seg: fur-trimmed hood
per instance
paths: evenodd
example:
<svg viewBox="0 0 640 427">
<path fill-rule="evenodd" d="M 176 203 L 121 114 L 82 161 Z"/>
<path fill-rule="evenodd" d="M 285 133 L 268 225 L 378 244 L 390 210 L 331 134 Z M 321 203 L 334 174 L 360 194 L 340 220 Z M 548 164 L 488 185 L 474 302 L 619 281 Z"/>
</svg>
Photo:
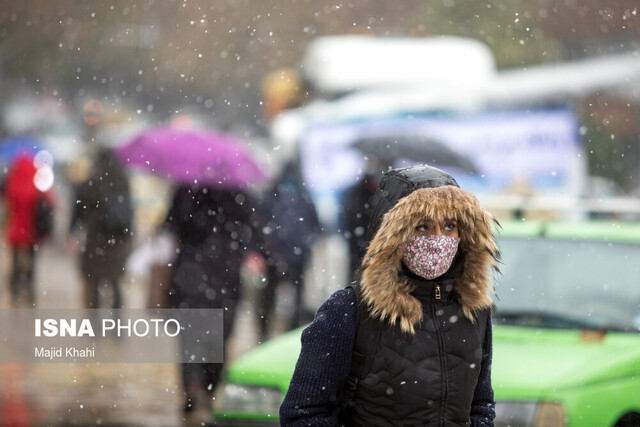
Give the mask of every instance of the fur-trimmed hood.
<svg viewBox="0 0 640 427">
<path fill-rule="evenodd" d="M 427 218 L 440 222 L 445 219 L 456 219 L 460 237 L 459 249 L 465 254 L 463 273 L 455 279 L 454 287 L 466 317 L 474 322 L 474 312 L 492 307 L 493 302 L 490 295 L 493 291 L 491 269 L 497 270 L 499 252 L 492 234 L 493 216 L 484 209 L 473 194 L 459 188 L 453 178 L 438 169 L 421 166 L 417 172 L 415 167 L 388 172 L 388 180 L 395 181 L 390 188 L 386 175 L 381 182 L 380 188 L 372 200 L 374 214 L 381 203 L 386 204 L 386 208 L 378 209 L 379 218 L 373 217 L 369 232 L 373 235 L 362 263 L 360 285 L 363 300 L 371 316 L 400 327 L 402 331 L 412 334 L 422 319 L 422 306 L 419 300 L 411 294 L 413 288 L 402 268 L 402 253 L 406 242 L 413 234 L 415 229 Z M 417 182 L 414 177 L 424 177 L 425 173 L 431 178 Z M 394 192 L 396 200 L 388 196 Z M 431 179 L 435 175 L 442 179 Z"/>
</svg>

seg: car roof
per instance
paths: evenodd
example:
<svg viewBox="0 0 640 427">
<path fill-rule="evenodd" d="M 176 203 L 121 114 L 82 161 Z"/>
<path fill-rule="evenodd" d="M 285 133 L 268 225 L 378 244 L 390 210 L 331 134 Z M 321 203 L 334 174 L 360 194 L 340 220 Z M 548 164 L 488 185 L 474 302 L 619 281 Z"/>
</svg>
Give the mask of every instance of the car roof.
<svg viewBox="0 0 640 427">
<path fill-rule="evenodd" d="M 500 225 L 496 227 L 496 233 L 498 237 L 543 237 L 557 239 L 584 240 L 615 242 L 640 243 L 640 221 L 617 221 L 609 219 L 594 219 L 592 220 L 565 221 L 559 220 L 512 220 L 500 221 Z"/>
</svg>

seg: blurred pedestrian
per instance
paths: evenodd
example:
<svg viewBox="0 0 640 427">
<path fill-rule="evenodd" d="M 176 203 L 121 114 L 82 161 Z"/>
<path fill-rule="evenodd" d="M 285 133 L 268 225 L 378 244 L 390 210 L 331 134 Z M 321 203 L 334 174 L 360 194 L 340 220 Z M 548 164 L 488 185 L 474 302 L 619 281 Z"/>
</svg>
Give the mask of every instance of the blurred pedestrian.
<svg viewBox="0 0 640 427">
<path fill-rule="evenodd" d="M 175 191 L 165 224 L 167 228 L 177 239 L 178 254 L 169 289 L 169 307 L 181 309 L 194 308 L 214 308 L 223 309 L 223 339 L 225 344 L 232 333 L 236 312 L 236 308 L 241 296 L 240 270 L 243 259 L 252 244 L 254 232 L 253 204 L 248 195 L 238 191 L 225 190 L 204 186 L 180 186 Z M 209 410 L 212 398 L 221 376 L 223 364 L 190 364 L 182 364 L 182 377 L 185 395 L 184 412 L 188 413 L 198 409 L 203 403 Z"/>
<path fill-rule="evenodd" d="M 5 235 L 11 251 L 11 273 L 9 281 L 12 305 L 15 307 L 24 306 L 33 308 L 36 304 L 35 286 L 34 281 L 36 253 L 42 240 L 52 231 L 53 211 L 53 195 L 51 191 L 43 192 L 36 185 L 37 170 L 32 157 L 19 155 L 10 167 L 6 178 L 2 185 L 2 194 L 6 207 L 7 218 Z"/>
<path fill-rule="evenodd" d="M 304 273 L 311 254 L 312 247 L 320 233 L 320 226 L 314 204 L 304 187 L 297 164 L 289 161 L 271 188 L 265 191 L 260 208 L 260 221 L 262 228 L 262 250 L 266 265 L 266 281 L 260 292 L 257 310 L 260 327 L 260 341 L 265 341 L 268 337 L 275 315 L 275 296 L 277 287 L 286 281 L 292 285 L 293 295 L 293 311 L 286 325 L 287 330 L 296 328 L 301 324 L 303 313 L 303 300 L 305 280 Z"/>
<path fill-rule="evenodd" d="M 132 236 L 133 210 L 128 178 L 123 166 L 110 149 L 100 148 L 87 179 L 76 187 L 76 196 L 73 200 L 69 241 L 72 248 L 80 245 L 80 264 L 84 285 L 84 305 L 88 308 L 99 308 L 103 307 L 122 308 L 120 285 L 126 260 L 132 250 Z M 74 236 L 79 231 L 81 236 Z M 110 302 L 107 300 L 110 293 Z"/>
<path fill-rule="evenodd" d="M 492 426 L 495 413 L 490 374 L 492 341 L 490 316 L 492 287 L 490 273 L 499 255 L 492 233 L 492 218 L 472 194 L 459 188 L 455 180 L 444 172 L 426 165 L 387 171 L 372 199 L 372 212 L 367 235 L 370 240 L 357 283 L 335 293 L 320 307 L 313 322 L 302 334 L 302 349 L 286 396 L 280 408 L 281 425 L 396 425 L 459 425 Z"/>
<path fill-rule="evenodd" d="M 352 281 L 355 277 L 367 248 L 366 232 L 371 213 L 370 199 L 376 191 L 382 172 L 367 172 L 363 177 L 350 187 L 346 189 L 342 196 L 341 205 L 340 222 L 343 233 L 343 237 L 347 240 L 349 251 L 349 280 Z"/>
<path fill-rule="evenodd" d="M 263 77 L 261 84 L 261 90 L 264 118 L 270 123 L 276 116 L 289 109 L 296 108 L 303 104 L 308 94 L 309 89 L 301 77 L 299 72 L 291 68 L 282 68 L 270 72 Z"/>
</svg>

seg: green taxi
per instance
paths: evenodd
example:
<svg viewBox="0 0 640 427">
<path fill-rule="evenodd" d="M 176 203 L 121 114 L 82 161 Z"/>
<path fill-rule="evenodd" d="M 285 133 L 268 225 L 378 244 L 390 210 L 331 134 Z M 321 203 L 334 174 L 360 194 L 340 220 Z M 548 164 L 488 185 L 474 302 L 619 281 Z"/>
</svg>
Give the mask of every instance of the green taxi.
<svg viewBox="0 0 640 427">
<path fill-rule="evenodd" d="M 595 426 L 640 426 L 640 223 L 604 220 L 572 222 L 546 222 L 516 221 L 503 223 L 498 233 L 503 260 L 497 282 L 496 312 L 493 317 L 494 335 L 492 378 L 496 401 L 496 426 Z M 253 349 L 229 367 L 213 414 L 220 425 L 255 425 L 277 423 L 279 406 L 287 390 L 300 350 L 300 329 L 286 333 Z"/>
</svg>

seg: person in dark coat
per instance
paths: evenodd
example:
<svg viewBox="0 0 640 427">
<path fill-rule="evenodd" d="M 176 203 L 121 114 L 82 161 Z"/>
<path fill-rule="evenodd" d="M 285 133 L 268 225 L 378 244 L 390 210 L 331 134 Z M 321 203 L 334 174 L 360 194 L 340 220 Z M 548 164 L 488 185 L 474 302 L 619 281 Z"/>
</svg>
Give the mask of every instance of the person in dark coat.
<svg viewBox="0 0 640 427">
<path fill-rule="evenodd" d="M 36 249 L 44 236 L 37 235 L 36 216 L 37 206 L 41 198 L 47 199 L 49 206 L 53 206 L 53 197 L 51 192 L 44 193 L 35 186 L 35 180 L 37 169 L 31 157 L 20 155 L 11 165 L 6 178 L 2 185 L 2 194 L 6 207 L 7 218 L 5 236 L 11 250 L 11 264 L 10 287 L 12 304 L 14 307 L 23 306 L 33 307 L 36 302 L 34 275 L 36 255 Z M 24 292 L 25 298 L 21 297 Z"/>
<path fill-rule="evenodd" d="M 357 283 L 334 293 L 319 309 L 313 322 L 302 333 L 302 349 L 286 396 L 280 408 L 280 421 L 283 426 L 324 425 L 457 425 L 492 426 L 495 415 L 495 405 L 491 383 L 491 357 L 492 343 L 490 311 L 493 305 L 491 275 L 499 256 L 492 232 L 492 216 L 482 208 L 473 195 L 459 188 L 455 180 L 443 171 L 425 165 L 387 171 L 372 199 L 372 214 L 367 235 L 370 240 Z"/>
<path fill-rule="evenodd" d="M 376 191 L 378 183 L 382 173 L 367 173 L 353 185 L 343 193 L 341 202 L 342 210 L 340 217 L 344 237 L 347 241 L 349 252 L 349 280 L 353 280 L 356 273 L 359 269 L 362 259 L 366 252 L 368 242 L 366 238 L 366 231 L 370 219 L 371 213 L 370 199 Z"/>
<path fill-rule="evenodd" d="M 70 235 L 78 231 L 85 233 L 84 246 L 81 250 L 80 267 L 84 281 L 84 303 L 87 308 L 111 307 L 112 308 L 122 308 L 120 281 L 123 275 L 125 262 L 132 249 L 132 233 L 133 211 L 128 178 L 123 166 L 111 150 L 102 148 L 98 153 L 88 178 L 77 186 L 72 208 Z M 112 295 L 111 305 L 103 301 L 109 288 Z"/>
<path fill-rule="evenodd" d="M 260 207 L 260 220 L 262 227 L 262 250 L 266 263 L 266 282 L 260 293 L 257 309 L 257 314 L 260 321 L 260 341 L 266 341 L 274 315 L 275 291 L 280 284 L 287 281 L 292 283 L 294 293 L 293 312 L 286 326 L 290 330 L 300 326 L 302 319 L 302 301 L 304 290 L 304 273 L 313 245 L 320 233 L 320 226 L 314 204 L 303 185 L 299 171 L 295 163 L 288 163 L 281 174 L 276 180 L 274 184 L 263 196 Z"/>
<path fill-rule="evenodd" d="M 167 230 L 176 236 L 179 250 L 169 290 L 168 302 L 171 308 L 185 309 L 192 308 L 212 308 L 223 309 L 223 340 L 226 344 L 233 328 L 236 308 L 241 296 L 241 281 L 240 272 L 243 259 L 253 244 L 255 220 L 253 216 L 253 202 L 248 195 L 238 191 L 223 190 L 205 186 L 181 186 L 176 189 L 165 223 Z M 206 401 L 210 402 L 223 370 L 223 364 L 182 364 L 182 377 L 185 395 L 184 412 L 191 412 Z"/>
</svg>

